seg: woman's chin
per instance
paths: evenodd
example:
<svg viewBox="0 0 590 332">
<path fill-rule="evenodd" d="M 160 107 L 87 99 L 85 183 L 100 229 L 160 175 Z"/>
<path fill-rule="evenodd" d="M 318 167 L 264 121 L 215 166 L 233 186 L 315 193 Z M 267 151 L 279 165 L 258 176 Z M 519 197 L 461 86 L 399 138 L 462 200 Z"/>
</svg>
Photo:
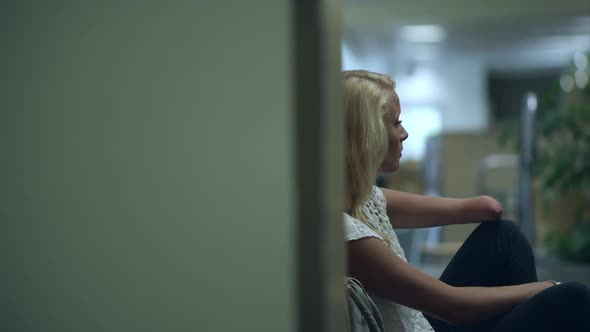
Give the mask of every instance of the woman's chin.
<svg viewBox="0 0 590 332">
<path fill-rule="evenodd" d="M 381 166 L 379 170 L 380 173 L 392 173 L 398 170 L 399 166 L 399 163 L 395 163 L 397 164 L 393 164 L 381 165 Z"/>
</svg>

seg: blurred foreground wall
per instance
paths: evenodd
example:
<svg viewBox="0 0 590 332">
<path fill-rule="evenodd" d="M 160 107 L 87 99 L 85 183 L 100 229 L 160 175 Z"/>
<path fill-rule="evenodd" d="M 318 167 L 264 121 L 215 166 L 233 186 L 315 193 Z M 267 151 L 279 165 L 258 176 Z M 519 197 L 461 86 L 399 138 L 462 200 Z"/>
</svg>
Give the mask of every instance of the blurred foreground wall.
<svg viewBox="0 0 590 332">
<path fill-rule="evenodd" d="M 294 202 L 291 74 L 290 57 L 292 48 L 288 0 L 251 2 L 201 1 L 194 2 L 108 1 L 3 1 L 0 17 L 3 48 L 2 72 L 0 228 L 0 331 L 294 331 Z"/>
</svg>

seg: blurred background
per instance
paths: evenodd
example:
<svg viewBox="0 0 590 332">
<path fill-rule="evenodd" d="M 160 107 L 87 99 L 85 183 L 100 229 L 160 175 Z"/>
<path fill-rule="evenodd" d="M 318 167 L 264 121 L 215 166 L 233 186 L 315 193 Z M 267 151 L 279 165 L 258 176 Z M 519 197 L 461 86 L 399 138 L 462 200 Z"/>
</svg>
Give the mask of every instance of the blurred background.
<svg viewBox="0 0 590 332">
<path fill-rule="evenodd" d="M 588 58 L 590 47 L 590 1 L 553 1 L 540 3 L 536 1 L 447 1 L 396 2 L 382 0 L 360 1 L 344 1 L 343 35 L 341 48 L 343 69 L 366 69 L 389 74 L 396 82 L 396 89 L 401 101 L 403 122 L 410 135 L 404 146 L 401 170 L 392 176 L 382 175 L 377 181 L 390 188 L 431 195 L 463 197 L 487 194 L 497 198 L 504 207 L 504 217 L 517 221 L 534 244 L 539 264 L 539 277 L 590 282 L 590 133 L 589 74 Z M 475 226 L 462 225 L 422 230 L 399 230 L 401 240 L 412 262 L 436 276 Z"/>
</svg>

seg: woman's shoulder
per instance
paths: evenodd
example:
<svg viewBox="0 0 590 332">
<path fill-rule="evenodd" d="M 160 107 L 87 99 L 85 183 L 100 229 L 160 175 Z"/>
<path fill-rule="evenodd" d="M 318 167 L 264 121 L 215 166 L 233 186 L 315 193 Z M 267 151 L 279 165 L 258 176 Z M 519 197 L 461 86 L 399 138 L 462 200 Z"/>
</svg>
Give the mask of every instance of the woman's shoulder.
<svg viewBox="0 0 590 332">
<path fill-rule="evenodd" d="M 356 240 L 363 238 L 372 237 L 377 238 L 383 240 L 383 238 L 367 225 L 359 219 L 353 217 L 346 213 L 343 213 L 344 233 L 345 241 L 349 241 Z"/>
<path fill-rule="evenodd" d="M 386 207 L 386 199 L 380 187 L 374 186 L 373 185 L 373 189 L 371 197 L 375 204 L 381 207 Z"/>
<path fill-rule="evenodd" d="M 372 191 L 364 204 L 363 208 L 368 215 L 371 215 L 374 220 L 374 223 L 379 224 L 381 219 L 387 219 L 387 206 L 386 199 L 381 189 L 374 185 Z"/>
</svg>

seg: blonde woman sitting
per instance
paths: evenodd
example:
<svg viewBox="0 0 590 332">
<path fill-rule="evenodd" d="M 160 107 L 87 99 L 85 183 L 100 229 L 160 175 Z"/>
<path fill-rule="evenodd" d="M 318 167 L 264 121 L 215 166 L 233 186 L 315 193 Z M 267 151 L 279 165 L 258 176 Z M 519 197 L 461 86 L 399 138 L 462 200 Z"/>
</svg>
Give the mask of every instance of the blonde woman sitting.
<svg viewBox="0 0 590 332">
<path fill-rule="evenodd" d="M 512 222 L 500 219 L 502 206 L 488 195 L 465 199 L 438 198 L 415 195 L 379 188 L 373 185 L 377 172 L 394 172 L 398 169 L 404 141 L 409 137 L 402 124 L 400 104 L 391 79 L 386 75 L 364 71 L 349 71 L 344 73 L 347 132 L 347 189 L 344 222 L 348 253 L 349 275 L 361 281 L 379 308 L 387 331 L 590 331 L 590 290 L 580 283 L 558 283 L 554 281 L 538 281 L 533 254 L 529 244 Z M 409 265 L 393 229 L 399 228 L 418 228 L 465 223 L 481 223 L 468 238 L 446 268 L 439 281 Z"/>
</svg>

